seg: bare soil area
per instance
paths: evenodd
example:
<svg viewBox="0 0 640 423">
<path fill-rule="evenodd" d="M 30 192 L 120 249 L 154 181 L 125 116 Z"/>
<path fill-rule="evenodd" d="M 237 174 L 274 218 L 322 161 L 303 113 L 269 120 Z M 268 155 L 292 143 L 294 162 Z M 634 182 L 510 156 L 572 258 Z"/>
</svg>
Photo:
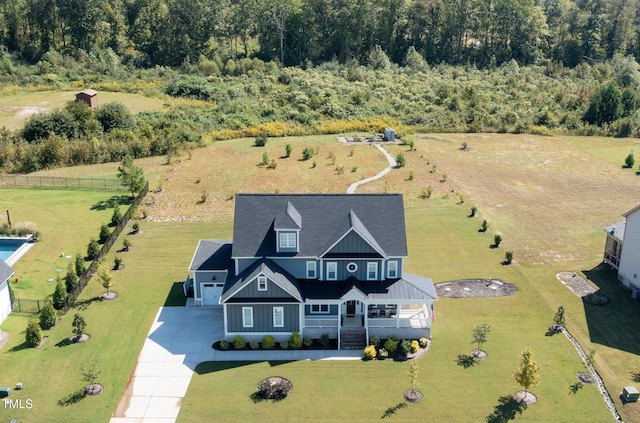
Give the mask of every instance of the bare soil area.
<svg viewBox="0 0 640 423">
<path fill-rule="evenodd" d="M 440 283 L 436 285 L 436 291 L 439 297 L 458 298 L 467 298 L 496 297 L 507 296 L 515 294 L 518 290 L 516 286 L 510 283 L 494 279 L 468 279 L 463 280 Z"/>
</svg>

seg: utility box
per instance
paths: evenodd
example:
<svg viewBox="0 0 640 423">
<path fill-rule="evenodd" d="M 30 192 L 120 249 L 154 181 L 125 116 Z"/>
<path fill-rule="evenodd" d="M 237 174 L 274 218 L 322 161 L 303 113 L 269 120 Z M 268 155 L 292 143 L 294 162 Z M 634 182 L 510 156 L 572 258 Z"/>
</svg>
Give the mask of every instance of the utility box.
<svg viewBox="0 0 640 423">
<path fill-rule="evenodd" d="M 633 287 L 631 293 L 632 298 L 637 300 L 640 299 L 640 289 Z"/>
<path fill-rule="evenodd" d="M 8 387 L 0 387 L 0 398 L 8 397 L 10 395 L 11 389 Z"/>
<path fill-rule="evenodd" d="M 394 141 L 396 137 L 396 134 L 394 129 L 387 127 L 384 132 L 384 140 L 387 141 Z"/>
<path fill-rule="evenodd" d="M 622 396 L 625 401 L 630 402 L 637 402 L 640 396 L 640 392 L 633 386 L 628 386 L 623 388 Z"/>
</svg>

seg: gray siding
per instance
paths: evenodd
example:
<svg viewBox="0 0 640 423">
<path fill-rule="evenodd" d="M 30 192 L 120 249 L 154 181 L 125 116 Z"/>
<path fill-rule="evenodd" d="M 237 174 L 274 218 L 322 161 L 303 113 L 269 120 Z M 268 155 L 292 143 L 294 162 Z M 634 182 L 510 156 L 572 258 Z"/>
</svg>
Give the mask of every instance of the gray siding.
<svg viewBox="0 0 640 423">
<path fill-rule="evenodd" d="M 227 306 L 227 318 L 228 332 L 285 332 L 300 331 L 299 324 L 299 304 L 233 304 Z M 244 328 L 242 324 L 242 307 L 253 307 L 253 328 Z M 273 307 L 284 307 L 284 327 L 273 327 Z"/>
<path fill-rule="evenodd" d="M 329 305 L 329 313 L 312 313 L 311 310 L 311 305 L 307 304 L 306 306 L 305 304 L 305 315 L 310 316 L 316 316 L 320 317 L 325 316 L 334 316 L 338 314 L 338 306 L 337 304 L 333 304 Z"/>
<path fill-rule="evenodd" d="M 236 274 L 237 275 L 253 264 L 256 260 L 257 259 L 251 258 L 249 259 L 239 259 L 235 260 L 237 261 L 238 270 Z"/>
<path fill-rule="evenodd" d="M 337 266 L 338 272 L 337 271 L 338 280 L 345 280 L 351 276 L 353 276 L 359 280 L 363 281 L 367 281 L 367 262 L 378 262 L 378 281 L 381 278 L 382 260 L 375 260 L 371 259 L 367 260 L 356 260 L 342 259 L 340 260 L 326 259 L 323 264 L 324 265 L 323 274 L 325 281 L 327 278 L 327 262 L 337 262 Z M 354 273 L 347 272 L 347 265 L 352 262 L 357 264 L 358 268 Z M 386 276 L 386 272 L 382 277 Z"/>
<path fill-rule="evenodd" d="M 396 261 L 398 263 L 397 272 L 397 276 L 399 279 L 402 275 L 403 271 L 403 259 L 401 258 L 390 258 L 385 264 L 385 268 L 383 277 L 387 279 L 388 271 L 388 266 L 387 266 L 388 261 Z"/>
<path fill-rule="evenodd" d="M 328 252 L 328 254 L 335 253 L 377 253 L 375 249 L 354 231 L 351 231 L 336 245 Z"/>
<path fill-rule="evenodd" d="M 301 279 L 306 278 L 306 261 L 315 261 L 312 259 L 307 260 L 305 259 L 274 259 L 273 261 L 284 269 L 296 278 Z M 316 274 L 319 274 L 317 269 Z M 318 268 L 318 264 L 316 264 L 317 268 Z"/>
<path fill-rule="evenodd" d="M 227 275 L 227 270 L 223 271 L 198 271 L 194 272 L 194 295 L 197 299 L 201 297 L 200 287 L 201 283 L 225 283 Z M 214 280 L 212 279 L 215 274 L 216 279 Z"/>
<path fill-rule="evenodd" d="M 233 296 L 234 299 L 243 298 L 289 298 L 292 296 L 279 286 L 272 281 L 271 279 L 267 278 L 267 291 L 259 291 L 257 277 L 248 284 L 248 285 L 241 289 L 238 293 Z"/>
</svg>

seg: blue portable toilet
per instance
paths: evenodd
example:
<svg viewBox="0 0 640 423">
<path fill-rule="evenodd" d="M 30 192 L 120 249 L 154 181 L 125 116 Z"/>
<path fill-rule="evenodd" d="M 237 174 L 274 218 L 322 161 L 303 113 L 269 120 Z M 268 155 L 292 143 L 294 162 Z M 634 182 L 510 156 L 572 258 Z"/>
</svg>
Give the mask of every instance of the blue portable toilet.
<svg viewBox="0 0 640 423">
<path fill-rule="evenodd" d="M 384 132 L 384 140 L 387 141 L 394 141 L 396 137 L 396 135 L 394 129 L 387 127 Z"/>
</svg>

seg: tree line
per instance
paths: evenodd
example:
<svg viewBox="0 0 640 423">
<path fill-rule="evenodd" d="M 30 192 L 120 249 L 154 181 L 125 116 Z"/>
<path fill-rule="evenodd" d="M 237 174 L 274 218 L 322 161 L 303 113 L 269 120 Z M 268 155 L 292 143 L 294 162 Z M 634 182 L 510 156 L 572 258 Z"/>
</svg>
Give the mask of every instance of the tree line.
<svg viewBox="0 0 640 423">
<path fill-rule="evenodd" d="M 640 0 L 233 0 L 0 0 L 0 41 L 4 49 L 34 63 L 50 50 L 73 55 L 110 49 L 126 63 L 142 67 L 159 65 L 174 66 L 197 62 L 200 57 L 220 56 L 224 59 L 255 56 L 265 61 L 275 61 L 285 66 L 313 64 L 329 61 L 365 63 L 373 51 L 383 51 L 394 63 L 403 64 L 410 48 L 431 64 L 474 64 L 481 68 L 516 60 L 521 65 L 549 60 L 573 67 L 583 62 L 596 62 L 620 55 L 640 57 Z"/>
</svg>

